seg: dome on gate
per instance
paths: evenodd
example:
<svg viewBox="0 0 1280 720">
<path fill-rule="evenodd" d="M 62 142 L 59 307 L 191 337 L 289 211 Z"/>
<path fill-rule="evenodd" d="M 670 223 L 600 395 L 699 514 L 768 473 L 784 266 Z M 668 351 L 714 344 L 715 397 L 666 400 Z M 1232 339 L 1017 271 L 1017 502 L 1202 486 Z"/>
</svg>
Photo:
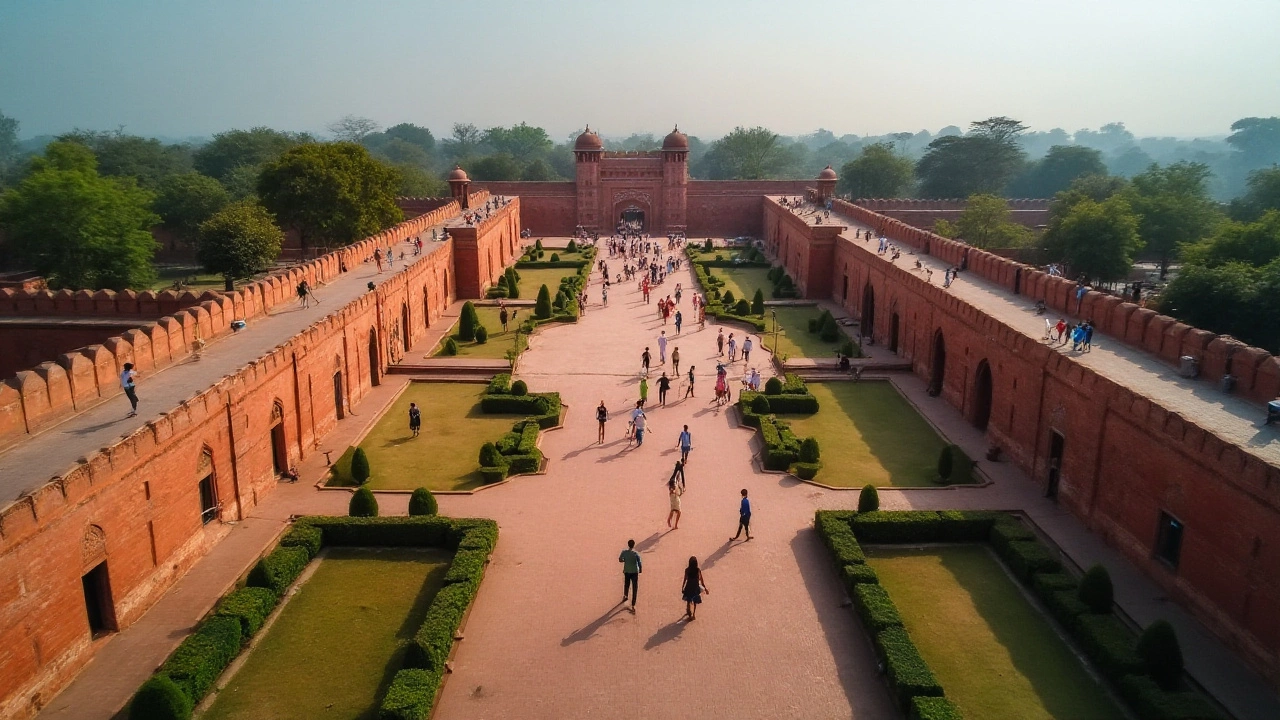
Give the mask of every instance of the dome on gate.
<svg viewBox="0 0 1280 720">
<path fill-rule="evenodd" d="M 448 176 L 448 181 L 453 182 L 458 181 L 469 182 L 469 178 L 465 171 L 459 165 L 455 165 L 455 167 Z"/>
<path fill-rule="evenodd" d="M 677 125 L 672 132 L 665 137 L 662 148 L 663 150 L 684 151 L 689 150 L 689 143 L 687 135 L 679 131 Z"/>
<path fill-rule="evenodd" d="M 598 134 L 591 131 L 588 125 L 583 133 L 575 140 L 574 151 L 596 151 L 603 150 L 603 144 Z"/>
<path fill-rule="evenodd" d="M 830 165 L 829 165 L 821 171 L 817 177 L 818 180 L 827 180 L 834 181 L 838 179 L 836 173 Z"/>
</svg>

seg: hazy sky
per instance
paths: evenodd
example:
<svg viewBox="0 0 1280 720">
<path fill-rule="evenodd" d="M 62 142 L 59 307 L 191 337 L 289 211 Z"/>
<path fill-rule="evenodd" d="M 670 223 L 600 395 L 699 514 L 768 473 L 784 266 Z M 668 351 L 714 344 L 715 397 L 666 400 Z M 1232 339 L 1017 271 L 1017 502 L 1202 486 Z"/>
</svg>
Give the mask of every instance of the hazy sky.
<svg viewBox="0 0 1280 720">
<path fill-rule="evenodd" d="M 1093 127 L 1120 120 L 1138 135 L 1217 135 L 1240 117 L 1280 115 L 1280 0 L 816 0 L 476 1 L 392 0 L 0 0 L 0 112 L 21 120 L 23 137 L 80 127 L 172 136 L 200 135 L 257 125 L 317 132 L 345 113 L 368 116 L 385 125 L 409 121 L 444 135 L 455 120 L 486 126 L 524 121 L 545 127 L 557 140 L 587 122 L 607 135 L 667 131 L 676 122 L 687 132 L 711 139 L 739 125 L 763 125 L 787 135 L 824 127 L 840 135 L 938 128 L 995 115 L 1012 115 L 1037 129 Z"/>
</svg>

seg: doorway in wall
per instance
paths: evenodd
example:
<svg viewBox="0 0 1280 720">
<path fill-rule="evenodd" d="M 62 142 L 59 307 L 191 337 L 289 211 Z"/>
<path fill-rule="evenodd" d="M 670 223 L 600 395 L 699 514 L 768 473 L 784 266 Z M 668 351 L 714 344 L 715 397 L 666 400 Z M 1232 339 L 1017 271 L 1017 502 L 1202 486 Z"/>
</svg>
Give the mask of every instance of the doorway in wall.
<svg viewBox="0 0 1280 720">
<path fill-rule="evenodd" d="M 278 476 L 286 474 L 289 468 L 288 455 L 283 417 L 283 409 L 281 403 L 277 402 L 273 404 L 270 433 L 273 464 L 274 471 Z"/>
<path fill-rule="evenodd" d="M 944 337 L 940 329 L 935 331 L 933 346 L 932 368 L 930 380 L 929 394 L 935 396 L 941 394 L 945 382 L 946 360 L 946 349 Z"/>
<path fill-rule="evenodd" d="M 376 330 L 371 328 L 369 336 L 368 347 L 370 378 L 371 386 L 377 386 L 380 384 L 379 368 L 379 351 Z"/>
<path fill-rule="evenodd" d="M 1060 482 L 1061 467 L 1064 451 L 1065 439 L 1063 435 L 1056 431 L 1051 430 L 1048 479 L 1046 491 L 1046 497 L 1056 500 Z"/>
<path fill-rule="evenodd" d="M 95 638 L 114 631 L 116 628 L 107 563 L 104 559 L 81 577 L 90 633 Z"/>
<path fill-rule="evenodd" d="M 899 346 L 899 337 L 900 321 L 898 313 L 891 314 L 890 324 L 889 350 L 893 353 L 897 354 Z"/>
<path fill-rule="evenodd" d="M 984 359 L 979 364 L 975 377 L 973 407 L 971 419 L 976 428 L 986 431 L 989 422 L 991 410 L 993 387 L 992 376 L 988 362 Z"/>
</svg>

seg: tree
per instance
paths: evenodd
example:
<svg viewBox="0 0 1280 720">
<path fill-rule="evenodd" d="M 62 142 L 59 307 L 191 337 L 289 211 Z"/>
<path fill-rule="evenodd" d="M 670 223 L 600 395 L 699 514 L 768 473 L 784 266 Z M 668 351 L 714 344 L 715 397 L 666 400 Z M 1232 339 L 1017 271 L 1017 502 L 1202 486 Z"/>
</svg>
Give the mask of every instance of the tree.
<svg viewBox="0 0 1280 720">
<path fill-rule="evenodd" d="M 409 501 L 408 514 L 411 516 L 431 516 L 438 514 L 438 503 L 430 491 L 424 487 L 418 487 L 412 493 Z"/>
<path fill-rule="evenodd" d="M 1194 264 L 1185 265 L 1159 296 L 1159 311 L 1190 325 L 1233 336 L 1249 344 L 1275 351 L 1280 348 L 1280 325 L 1273 320 L 1280 315 L 1280 258 L 1259 268 L 1244 262 L 1234 261 L 1211 267 Z"/>
<path fill-rule="evenodd" d="M 419 168 L 425 169 L 430 167 L 431 160 L 427 152 L 418 146 L 397 138 L 389 137 L 384 134 L 375 134 L 365 138 L 360 142 L 375 155 L 393 164 L 413 166 Z"/>
<path fill-rule="evenodd" d="M 541 158 L 537 158 L 525 166 L 519 178 L 523 181 L 549 181 L 558 179 L 558 176 L 548 163 Z"/>
<path fill-rule="evenodd" d="M 879 507 L 878 489 L 872 484 L 866 484 L 861 490 L 859 494 L 858 505 L 858 512 L 861 513 L 878 511 Z"/>
<path fill-rule="evenodd" d="M 349 516 L 354 517 L 377 517 L 379 514 L 379 507 L 376 497 L 370 488 L 361 485 L 353 494 L 349 503 Z"/>
<path fill-rule="evenodd" d="M 1176 632 L 1170 623 L 1164 620 L 1157 620 L 1145 629 L 1139 639 L 1136 650 L 1153 679 L 1166 691 L 1175 691 L 1181 686 L 1184 662 Z"/>
<path fill-rule="evenodd" d="M 1246 193 L 1232 202 L 1230 213 L 1233 219 L 1244 221 L 1256 220 L 1269 210 L 1280 210 L 1280 166 L 1274 166 L 1269 168 L 1257 170 L 1249 174 L 1247 182 L 1248 189 Z"/>
<path fill-rule="evenodd" d="M 235 169 L 242 166 L 260 166 L 275 159 L 289 149 L 301 144 L 313 142 L 311 137 L 303 133 L 287 133 L 264 127 L 256 127 L 249 130 L 232 130 L 215 135 L 212 141 L 195 151 L 193 159 L 195 169 L 204 174 L 222 180 Z"/>
<path fill-rule="evenodd" d="M 193 172 L 169 176 L 162 182 L 152 208 L 161 218 L 165 227 L 186 243 L 193 243 L 196 239 L 200 225 L 231 202 L 231 196 L 221 184 L 212 178 Z"/>
<path fill-rule="evenodd" d="M 434 150 L 436 140 L 429 129 L 408 123 L 401 123 L 384 130 L 384 136 L 402 141 L 417 147 L 429 156 Z"/>
<path fill-rule="evenodd" d="M 482 142 L 500 153 L 504 153 L 511 156 L 519 163 L 523 164 L 545 156 L 555 145 L 543 128 L 530 126 L 523 122 L 510 128 L 492 127 L 483 132 Z"/>
<path fill-rule="evenodd" d="M 1116 195 L 1100 203 L 1090 198 L 1083 198 L 1058 215 L 1053 217 L 1043 239 L 1043 246 L 1051 255 L 1066 261 L 1072 273 L 1080 273 L 1091 279 L 1099 281 L 1115 281 L 1127 276 L 1132 266 L 1134 253 L 1143 246 L 1137 231 L 1138 219 L 1124 198 Z"/>
<path fill-rule="evenodd" d="M 755 315 L 764 315 L 764 297 L 762 289 L 757 288 L 751 302 L 751 313 Z"/>
<path fill-rule="evenodd" d="M 1225 141 L 1243 155 L 1243 159 L 1248 167 L 1260 167 L 1280 163 L 1280 117 L 1271 117 L 1265 118 L 1251 117 L 1238 120 L 1231 125 L 1232 134 Z"/>
<path fill-rule="evenodd" d="M 748 128 L 738 127 L 712 145 L 704 158 L 709 179 L 740 179 L 753 180 L 775 178 L 783 175 L 788 159 L 783 151 L 778 135 L 763 127 Z"/>
<path fill-rule="evenodd" d="M 970 196 L 967 201 L 966 208 L 957 220 L 955 227 L 958 237 L 979 249 L 1020 247 L 1029 243 L 1032 238 L 1032 232 L 1024 226 L 1013 221 L 1011 212 L 1005 199 L 991 194 Z"/>
<path fill-rule="evenodd" d="M 1207 165 L 1183 161 L 1162 167 L 1154 164 L 1145 172 L 1133 177 L 1128 199 L 1133 210 L 1140 216 L 1139 233 L 1149 253 L 1159 261 L 1162 280 L 1167 273 L 1168 266 L 1182 244 L 1196 241 L 1206 236 L 1221 219 L 1221 214 L 1207 192 L 1206 183 L 1211 174 Z"/>
<path fill-rule="evenodd" d="M 20 121 L 6 116 L 0 111 L 0 182 L 4 178 L 17 160 L 19 152 L 18 133 Z"/>
<path fill-rule="evenodd" d="M 476 151 L 480 143 L 481 137 L 480 131 L 474 124 L 466 123 L 455 123 L 452 127 L 450 137 L 443 140 L 442 145 L 447 156 L 456 160 L 471 157 Z"/>
<path fill-rule="evenodd" d="M 256 202 L 242 201 L 226 206 L 199 226 L 198 259 L 208 272 L 223 275 L 226 291 L 232 291 L 236 280 L 250 277 L 269 268 L 279 256 L 285 235 L 276 225 L 271 214 Z"/>
<path fill-rule="evenodd" d="M 264 206 L 274 214 L 282 226 L 293 227 L 298 231 L 304 256 L 312 241 L 328 247 L 348 244 L 392 226 L 404 218 L 395 200 L 400 178 L 394 169 L 371 157 L 366 149 L 353 143 L 312 143 L 294 147 L 264 167 L 258 182 L 258 192 Z"/>
<path fill-rule="evenodd" d="M 1184 264 L 1190 264 L 1215 267 L 1231 262 L 1242 262 L 1255 267 L 1261 267 L 1280 257 L 1280 211 L 1270 210 L 1256 222 L 1248 223 L 1227 221 L 1220 224 L 1213 235 L 1196 243 L 1185 245 L 1181 248 L 1180 258 Z"/>
<path fill-rule="evenodd" d="M 477 312 L 474 305 L 471 301 L 466 301 L 463 306 L 460 313 L 457 336 L 460 340 L 467 341 L 474 341 L 476 329 L 480 322 Z"/>
<path fill-rule="evenodd" d="M 447 182 L 415 166 L 396 164 L 394 169 L 398 176 L 397 195 L 405 197 L 449 197 L 449 188 Z"/>
<path fill-rule="evenodd" d="M 92 150 L 97 159 L 98 171 L 102 176 L 133 177 L 142 186 L 153 190 L 157 188 L 168 178 L 177 174 L 188 172 L 192 169 L 192 157 L 189 147 L 182 145 L 165 145 L 156 139 L 124 134 L 122 129 L 110 132 L 100 132 L 77 130 L 57 138 L 61 140 L 81 143 Z"/>
<path fill-rule="evenodd" d="M 876 143 L 865 147 L 857 158 L 843 165 L 840 173 L 839 190 L 856 198 L 893 198 L 905 196 L 914 181 L 914 164 L 907 158 L 895 152 L 890 143 Z"/>
<path fill-rule="evenodd" d="M 104 178 L 97 173 L 92 152 L 77 143 L 53 142 L 46 149 L 44 156 L 35 159 L 23 181 L 0 197 L 0 224 L 9 247 L 32 269 L 45 276 L 53 287 L 76 289 L 108 289 L 145 288 L 155 279 L 151 261 L 157 246 L 149 230 L 160 220 L 151 210 L 153 195 L 137 186 L 132 179 Z"/>
<path fill-rule="evenodd" d="M 362 485 L 368 480 L 371 475 L 371 470 L 367 455 L 363 449 L 357 446 L 353 453 L 350 469 L 351 476 L 357 485 Z"/>
<path fill-rule="evenodd" d="M 1107 175 L 1107 169 L 1098 150 L 1079 146 L 1058 145 L 1050 148 L 1044 158 L 1033 163 L 1011 186 L 1011 194 L 1018 197 L 1039 198 L 1048 198 L 1070 186 L 1072 182 L 1081 177 L 1092 175 Z"/>
<path fill-rule="evenodd" d="M 367 136 L 379 132 L 380 128 L 379 124 L 371 119 L 348 114 L 328 126 L 328 128 L 337 141 L 359 143 Z"/>
<path fill-rule="evenodd" d="M 256 165 L 242 165 L 234 168 L 221 179 L 221 183 L 233 200 L 240 200 L 256 198 L 258 181 L 262 171 L 262 166 Z"/>
<path fill-rule="evenodd" d="M 920 196 L 933 198 L 953 198 L 982 193 L 1000 194 L 1021 168 L 1025 155 L 1017 142 L 1017 135 L 1026 128 L 1018 121 L 1003 117 L 997 117 L 971 123 L 970 135 L 939 137 L 930 143 L 925 154 L 916 165 L 916 174 L 920 181 Z"/>
<path fill-rule="evenodd" d="M 498 153 L 475 160 L 471 165 L 470 175 L 474 180 L 489 181 L 514 181 L 520 178 L 521 167 L 514 157 L 506 153 Z"/>
<path fill-rule="evenodd" d="M 540 288 L 536 299 L 535 308 L 535 317 L 539 319 L 546 319 L 551 317 L 552 308 L 551 307 L 551 297 L 547 285 L 543 284 Z"/>
</svg>

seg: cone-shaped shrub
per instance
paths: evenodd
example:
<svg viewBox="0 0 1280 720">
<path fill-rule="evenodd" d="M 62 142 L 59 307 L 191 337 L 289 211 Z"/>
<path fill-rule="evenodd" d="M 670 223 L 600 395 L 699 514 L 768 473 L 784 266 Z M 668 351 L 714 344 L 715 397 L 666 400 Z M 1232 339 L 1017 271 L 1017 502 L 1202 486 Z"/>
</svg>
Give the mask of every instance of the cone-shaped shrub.
<svg viewBox="0 0 1280 720">
<path fill-rule="evenodd" d="M 498 278 L 496 285 L 501 288 L 505 290 L 509 289 L 509 277 L 508 273 L 504 271 L 503 275 Z"/>
<path fill-rule="evenodd" d="M 755 293 L 751 302 L 751 313 L 755 315 L 764 315 L 764 295 L 762 289 L 757 288 Z"/>
<path fill-rule="evenodd" d="M 501 456 L 494 443 L 490 442 L 486 442 L 480 449 L 479 458 L 480 465 L 483 467 L 497 467 L 502 464 Z"/>
<path fill-rule="evenodd" d="M 166 675 L 157 674 L 145 682 L 136 692 L 130 705 L 129 720 L 186 720 L 192 716 L 192 703 L 177 685 Z"/>
<path fill-rule="evenodd" d="M 552 253 L 550 260 L 552 262 L 559 262 L 560 260 L 558 253 Z"/>
<path fill-rule="evenodd" d="M 1094 614 L 1105 614 L 1111 612 L 1113 603 L 1113 586 L 1107 570 L 1100 564 L 1094 564 L 1084 575 L 1078 588 L 1078 597 Z"/>
<path fill-rule="evenodd" d="M 353 517 L 377 517 L 379 513 L 378 503 L 372 491 L 367 487 L 362 486 L 353 494 L 349 504 L 349 515 Z"/>
<path fill-rule="evenodd" d="M 873 512 L 879 510 L 879 502 L 878 491 L 874 485 L 866 484 L 860 492 L 858 503 L 858 513 Z"/>
<path fill-rule="evenodd" d="M 504 274 L 507 279 L 508 295 L 509 298 L 519 298 L 518 279 L 518 274 L 514 267 L 508 267 Z"/>
<path fill-rule="evenodd" d="M 524 396 L 528 394 L 528 390 L 526 382 L 522 380 L 515 380 L 511 386 L 511 394 L 515 396 Z"/>
<path fill-rule="evenodd" d="M 1158 620 L 1146 628 L 1138 641 L 1137 650 L 1151 676 L 1166 692 L 1175 690 L 1180 686 L 1183 669 L 1183 658 L 1174 628 L 1166 620 Z"/>
<path fill-rule="evenodd" d="M 409 516 L 429 516 L 438 514 L 438 505 L 436 500 L 430 491 L 424 487 L 419 487 L 412 492 L 409 502 L 408 510 Z"/>
<path fill-rule="evenodd" d="M 820 338 L 825 342 L 834 342 L 838 340 L 840 336 L 840 332 L 837 324 L 834 318 L 828 313 L 820 330 Z"/>
<path fill-rule="evenodd" d="M 938 462 L 938 474 L 940 479 L 944 481 L 950 478 L 953 471 L 953 461 L 949 446 L 943 448 L 940 454 Z"/>
<path fill-rule="evenodd" d="M 734 311 L 737 315 L 744 316 L 748 315 L 751 311 L 751 304 L 744 298 L 738 300 L 734 309 Z"/>
<path fill-rule="evenodd" d="M 479 322 L 477 313 L 475 308 L 471 301 L 466 301 L 461 310 L 457 334 L 458 338 L 464 341 L 473 341 L 475 338 L 475 330 Z"/>
<path fill-rule="evenodd" d="M 482 325 L 478 325 L 475 330 L 475 341 L 480 344 L 486 343 L 488 338 L 488 333 L 486 328 Z"/>
<path fill-rule="evenodd" d="M 704 241 L 703 250 L 705 252 L 711 252 L 713 249 L 713 245 L 712 240 L 709 238 Z"/>
<path fill-rule="evenodd" d="M 799 458 L 801 462 L 810 463 L 815 463 L 819 461 L 820 457 L 820 451 L 819 444 L 816 438 L 812 437 L 805 437 L 801 443 L 799 451 Z"/>
<path fill-rule="evenodd" d="M 457 356 L 459 349 L 456 340 L 451 336 L 446 338 L 440 354 L 446 356 Z"/>
<path fill-rule="evenodd" d="M 371 469 L 369 461 L 365 452 L 362 448 L 357 447 L 353 454 L 351 462 L 351 476 L 357 485 L 362 485 L 367 482 L 371 474 Z"/>
<path fill-rule="evenodd" d="M 543 251 L 544 249 L 541 238 L 536 240 L 535 247 L 536 251 Z"/>
<path fill-rule="evenodd" d="M 566 252 L 577 252 L 578 248 L 575 241 L 572 238 L 568 243 L 566 247 Z"/>
<path fill-rule="evenodd" d="M 765 395 L 782 395 L 782 383 L 780 379 L 775 376 L 766 381 L 765 388 Z"/>
<path fill-rule="evenodd" d="M 762 395 L 758 395 L 752 400 L 751 407 L 752 412 L 761 415 L 768 415 L 771 411 L 770 405 L 768 399 Z"/>
<path fill-rule="evenodd" d="M 547 285 L 543 284 L 540 288 L 537 297 L 535 307 L 535 316 L 539 319 L 545 319 L 550 318 L 552 313 L 551 298 L 550 292 Z"/>
<path fill-rule="evenodd" d="M 726 291 L 723 296 L 723 304 L 727 307 L 731 307 L 736 303 L 736 299 L 732 292 L 733 291 Z"/>
</svg>

